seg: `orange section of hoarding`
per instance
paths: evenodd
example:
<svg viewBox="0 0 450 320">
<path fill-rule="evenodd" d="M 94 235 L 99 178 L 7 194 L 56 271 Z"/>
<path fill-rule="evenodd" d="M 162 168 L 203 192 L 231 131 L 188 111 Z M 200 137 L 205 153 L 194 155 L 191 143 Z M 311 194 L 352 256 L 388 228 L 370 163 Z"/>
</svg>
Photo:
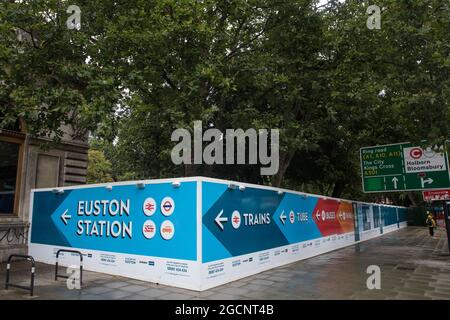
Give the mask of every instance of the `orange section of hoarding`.
<svg viewBox="0 0 450 320">
<path fill-rule="evenodd" d="M 337 216 L 338 219 L 342 229 L 344 233 L 353 232 L 354 230 L 354 225 L 353 208 L 351 203 L 349 202 L 341 202 L 338 209 Z"/>
</svg>

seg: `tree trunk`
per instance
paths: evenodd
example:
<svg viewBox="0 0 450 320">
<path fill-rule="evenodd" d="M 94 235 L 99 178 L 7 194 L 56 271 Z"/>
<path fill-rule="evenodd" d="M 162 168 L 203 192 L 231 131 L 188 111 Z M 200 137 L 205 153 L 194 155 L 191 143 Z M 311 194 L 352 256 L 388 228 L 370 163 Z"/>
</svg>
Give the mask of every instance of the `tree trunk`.
<svg viewBox="0 0 450 320">
<path fill-rule="evenodd" d="M 279 168 L 278 172 L 274 175 L 272 181 L 272 185 L 276 187 L 280 187 L 282 183 L 285 174 L 287 170 L 294 155 L 293 151 L 292 153 L 286 153 L 282 152 L 280 159 Z"/>
<path fill-rule="evenodd" d="M 331 196 L 335 198 L 339 198 L 341 197 L 346 185 L 344 181 L 338 180 L 334 185 L 333 190 Z"/>
<path fill-rule="evenodd" d="M 214 165 L 210 165 L 204 164 L 201 171 L 202 172 L 202 176 L 209 177 L 213 178 L 214 176 Z"/>
<path fill-rule="evenodd" d="M 417 204 L 414 198 L 412 193 L 411 192 L 407 192 L 408 199 L 409 199 L 412 205 L 412 206 L 416 207 L 417 205 Z"/>
<path fill-rule="evenodd" d="M 194 176 L 196 175 L 196 171 L 195 166 L 194 164 L 185 164 L 184 167 L 184 176 L 187 177 Z"/>
</svg>

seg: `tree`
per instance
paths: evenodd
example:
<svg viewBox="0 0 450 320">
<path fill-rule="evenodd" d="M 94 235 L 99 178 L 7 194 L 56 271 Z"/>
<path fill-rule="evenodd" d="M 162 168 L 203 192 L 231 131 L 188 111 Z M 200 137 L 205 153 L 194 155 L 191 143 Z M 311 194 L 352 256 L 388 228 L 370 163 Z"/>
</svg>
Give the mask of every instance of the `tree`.
<svg viewBox="0 0 450 320">
<path fill-rule="evenodd" d="M 130 112 L 124 119 L 125 126 L 119 135 L 129 156 L 134 157 L 138 172 L 152 176 L 203 174 L 226 178 L 279 185 L 297 180 L 304 186 L 336 197 L 360 188 L 358 150 L 362 146 L 402 141 L 418 141 L 425 138 L 434 141 L 448 136 L 448 70 L 445 66 L 449 48 L 445 45 L 445 29 L 449 9 L 442 0 L 412 4 L 402 1 L 384 1 L 383 8 L 383 25 L 381 30 L 369 30 L 366 26 L 368 1 L 333 2 L 323 11 L 315 11 L 311 1 L 257 2 L 250 1 L 198 3 L 177 3 L 166 1 L 156 5 L 150 18 L 144 21 L 131 14 L 118 32 L 117 50 L 124 50 L 123 54 L 133 57 L 122 68 L 129 76 L 124 75 L 130 89 L 131 102 Z M 263 179 L 254 166 L 197 166 L 181 172 L 172 166 L 168 160 L 170 131 L 178 127 L 191 128 L 193 120 L 202 120 L 206 127 L 215 127 L 223 131 L 227 128 L 281 128 L 281 146 L 280 172 L 270 179 Z M 423 103 L 439 101 L 444 107 L 434 109 L 431 115 L 416 100 Z M 436 81 L 419 88 L 424 74 L 436 74 Z M 422 28 L 433 21 L 433 32 L 423 33 Z M 424 62 L 433 60 L 433 54 L 442 58 L 433 64 Z M 427 123 L 418 127 L 416 123 L 426 119 Z M 131 30 L 137 27 L 143 32 L 137 34 Z M 409 12 L 415 12 L 413 24 Z"/>
<path fill-rule="evenodd" d="M 120 98 L 118 80 L 113 69 L 109 67 L 108 57 L 104 55 L 96 40 L 103 30 L 98 23 L 102 16 L 95 19 L 88 19 L 88 12 L 96 12 L 96 8 L 102 8 L 85 1 L 78 1 L 79 5 L 85 6 L 83 13 L 87 15 L 80 30 L 69 30 L 66 25 L 66 19 L 70 16 L 65 12 L 71 3 L 67 1 L 52 0 L 38 1 L 31 0 L 23 1 L 10 0 L 0 2 L 0 115 L 0 128 L 9 126 L 19 118 L 25 121 L 28 133 L 35 135 L 53 136 L 56 140 L 61 137 L 61 124 L 72 124 L 80 137 L 85 135 L 87 130 L 96 128 L 97 124 L 112 113 L 115 105 Z"/>
<path fill-rule="evenodd" d="M 128 113 L 124 116 L 118 143 L 139 163 L 145 160 L 139 172 L 145 172 L 151 176 L 166 174 L 190 175 L 201 174 L 258 182 L 265 181 L 256 172 L 257 166 L 234 166 L 226 168 L 215 166 L 185 166 L 183 171 L 170 169 L 171 165 L 165 165 L 168 170 L 161 170 L 161 162 L 167 162 L 172 145 L 169 141 L 171 131 L 179 127 L 192 128 L 193 120 L 202 120 L 205 128 L 214 127 L 223 131 L 228 128 L 280 128 L 282 132 L 282 170 L 271 182 L 279 185 L 296 149 L 306 148 L 313 143 L 316 129 L 326 111 L 317 107 L 318 99 L 317 72 L 313 67 L 317 62 L 322 39 L 320 15 L 313 10 L 313 1 L 287 1 L 275 3 L 271 1 L 241 1 L 184 2 L 168 1 L 146 4 L 131 1 L 125 6 L 117 8 L 117 26 L 113 16 L 110 21 L 114 25 L 112 41 L 108 41 L 109 49 L 129 59 L 115 59 L 115 69 L 124 72 L 120 76 L 129 91 Z M 309 125 L 299 129 L 299 120 Z M 148 12 L 146 19 L 141 19 L 143 12 Z"/>
<path fill-rule="evenodd" d="M 114 180 L 199 175 L 290 187 L 335 196 L 349 196 L 368 199 L 361 192 L 358 149 L 363 146 L 426 139 L 433 143 L 447 138 L 449 134 L 449 49 L 447 36 L 450 16 L 448 0 L 379 0 L 382 21 L 380 30 L 369 30 L 366 25 L 370 1 L 350 0 L 343 2 L 333 1 L 318 10 L 314 0 L 288 0 L 279 2 L 266 0 L 148 1 L 77 1 L 82 10 L 82 28 L 78 32 L 65 28 L 65 1 L 48 0 L 44 1 L 9 1 L 1 4 L 0 23 L 0 111 L 2 124 L 12 123 L 22 116 L 30 126 L 31 132 L 48 133 L 57 129 L 61 123 L 73 123 L 82 131 L 91 130 L 100 148 L 112 165 Z M 175 128 L 192 128 L 194 120 L 202 120 L 205 129 L 213 127 L 223 131 L 228 128 L 280 128 L 280 170 L 274 177 L 261 177 L 258 166 L 174 165 L 170 162 L 171 134 Z M 14 31 L 20 27 L 32 41 L 17 42 Z"/>
<path fill-rule="evenodd" d="M 87 183 L 102 183 L 113 182 L 112 173 L 112 167 L 111 162 L 107 160 L 102 152 L 97 150 L 89 150 L 88 159 Z"/>
<path fill-rule="evenodd" d="M 328 41 L 324 53 L 328 60 L 327 77 L 329 84 L 327 104 L 336 116 L 336 121 L 329 125 L 330 132 L 339 133 L 334 140 L 335 157 L 331 157 L 331 161 L 342 164 L 336 171 L 342 173 L 336 181 L 334 195 L 342 194 L 342 185 L 349 190 L 360 189 L 360 182 L 355 178 L 357 171 L 358 149 L 363 146 L 409 141 L 416 142 L 426 139 L 431 143 L 444 141 L 449 135 L 449 59 L 448 42 L 445 38 L 450 20 L 449 1 L 436 0 L 430 1 L 381 1 L 377 3 L 382 9 L 382 25 L 380 30 L 370 30 L 365 27 L 367 17 L 366 10 L 371 1 L 351 1 L 341 4 L 333 3 L 325 15 L 327 29 L 326 34 Z M 327 150 L 321 150 L 320 155 L 327 154 Z"/>
</svg>

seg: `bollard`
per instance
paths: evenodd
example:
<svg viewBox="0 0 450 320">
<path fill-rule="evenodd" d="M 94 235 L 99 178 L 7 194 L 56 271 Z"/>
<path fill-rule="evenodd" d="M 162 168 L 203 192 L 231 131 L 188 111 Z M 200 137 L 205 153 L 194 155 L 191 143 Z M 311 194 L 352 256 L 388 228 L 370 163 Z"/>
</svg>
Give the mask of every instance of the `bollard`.
<svg viewBox="0 0 450 320">
<path fill-rule="evenodd" d="M 33 257 L 28 255 L 24 255 L 15 254 L 11 255 L 10 255 L 7 262 L 6 275 L 5 290 L 9 290 L 9 287 L 13 287 L 22 289 L 30 291 L 30 296 L 33 296 L 34 292 L 35 267 L 35 262 Z M 11 263 L 13 258 L 16 258 L 25 259 L 31 262 L 32 267 L 31 268 L 31 277 L 30 286 L 28 287 L 10 283 L 10 279 Z"/>
</svg>

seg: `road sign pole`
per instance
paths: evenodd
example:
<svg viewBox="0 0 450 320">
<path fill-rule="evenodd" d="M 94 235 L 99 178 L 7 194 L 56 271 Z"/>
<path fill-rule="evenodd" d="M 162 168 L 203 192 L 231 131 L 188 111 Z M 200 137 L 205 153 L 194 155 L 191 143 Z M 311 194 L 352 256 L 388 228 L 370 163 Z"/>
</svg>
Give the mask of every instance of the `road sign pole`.
<svg viewBox="0 0 450 320">
<path fill-rule="evenodd" d="M 447 237 L 449 253 L 450 253 L 450 209 L 449 211 L 450 202 L 444 201 L 443 200 L 444 214 L 445 222 Z"/>
</svg>

